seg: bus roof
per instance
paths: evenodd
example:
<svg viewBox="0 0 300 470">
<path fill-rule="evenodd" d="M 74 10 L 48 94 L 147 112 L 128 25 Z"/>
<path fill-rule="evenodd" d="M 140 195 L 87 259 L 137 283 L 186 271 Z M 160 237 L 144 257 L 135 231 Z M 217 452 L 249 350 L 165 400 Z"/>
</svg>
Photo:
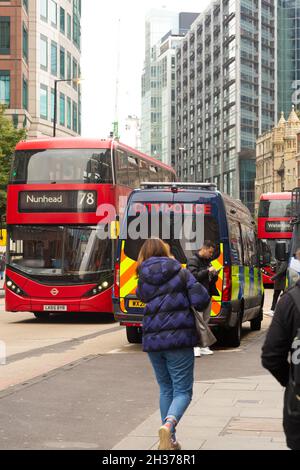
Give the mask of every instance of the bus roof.
<svg viewBox="0 0 300 470">
<path fill-rule="evenodd" d="M 261 194 L 260 199 L 261 200 L 282 200 L 291 199 L 292 193 L 288 191 L 283 192 L 271 193 L 272 192 Z"/>
<path fill-rule="evenodd" d="M 172 167 L 165 164 L 156 159 L 151 157 L 116 140 L 110 139 L 84 138 L 82 137 L 72 137 L 68 138 L 44 138 L 32 140 L 25 140 L 18 143 L 15 150 L 30 150 L 53 149 L 90 149 L 104 148 L 111 149 L 112 144 L 116 147 L 120 147 L 126 151 L 147 160 L 155 165 L 166 169 L 175 174 L 175 171 Z"/>
</svg>

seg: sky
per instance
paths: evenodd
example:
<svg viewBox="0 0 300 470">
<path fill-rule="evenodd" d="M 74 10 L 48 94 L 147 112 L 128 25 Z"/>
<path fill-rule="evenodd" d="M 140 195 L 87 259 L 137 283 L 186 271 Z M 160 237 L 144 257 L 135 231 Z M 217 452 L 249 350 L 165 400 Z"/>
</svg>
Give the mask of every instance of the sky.
<svg viewBox="0 0 300 470">
<path fill-rule="evenodd" d="M 127 115 L 141 115 L 141 80 L 144 58 L 144 33 L 145 15 L 152 8 L 164 8 L 170 11 L 185 11 L 202 12 L 211 0 L 107 0 L 83 0 L 82 5 L 82 54 L 81 65 L 82 87 L 82 136 L 91 137 L 107 138 L 112 128 L 112 123 L 115 119 L 116 97 L 117 95 L 119 128 Z M 117 88 L 117 75 L 119 84 Z"/>
</svg>

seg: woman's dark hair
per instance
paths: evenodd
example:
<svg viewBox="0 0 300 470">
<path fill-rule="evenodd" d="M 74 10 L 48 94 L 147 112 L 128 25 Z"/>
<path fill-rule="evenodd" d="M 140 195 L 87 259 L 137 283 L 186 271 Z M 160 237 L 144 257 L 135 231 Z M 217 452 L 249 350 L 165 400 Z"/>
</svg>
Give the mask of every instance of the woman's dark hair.
<svg viewBox="0 0 300 470">
<path fill-rule="evenodd" d="M 160 239 L 159 238 L 153 239 L 155 238 L 146 240 L 141 249 L 138 256 L 136 273 L 138 274 L 141 264 L 146 260 L 151 257 L 172 257 L 169 245 Z"/>
</svg>

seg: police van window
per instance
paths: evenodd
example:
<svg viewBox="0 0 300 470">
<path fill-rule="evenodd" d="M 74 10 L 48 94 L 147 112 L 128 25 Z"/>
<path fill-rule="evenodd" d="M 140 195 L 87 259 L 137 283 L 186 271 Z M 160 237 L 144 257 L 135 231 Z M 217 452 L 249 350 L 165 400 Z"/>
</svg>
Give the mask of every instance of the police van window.
<svg viewBox="0 0 300 470">
<path fill-rule="evenodd" d="M 126 152 L 123 151 L 119 149 L 116 151 L 117 169 L 117 183 L 119 184 L 128 186 L 128 158 Z"/>
<path fill-rule="evenodd" d="M 250 262 L 250 266 L 256 266 L 258 261 L 257 258 L 257 250 L 256 239 L 255 234 L 252 228 L 249 227 L 247 231 L 248 248 L 249 252 Z"/>
<path fill-rule="evenodd" d="M 255 236 L 253 229 L 242 224 L 243 251 L 244 249 L 244 265 L 249 266 L 253 266 L 257 265 L 257 254 Z"/>
<path fill-rule="evenodd" d="M 174 214 L 169 214 L 159 211 L 155 231 L 155 235 L 151 230 L 151 214 L 148 207 L 155 211 L 160 204 L 152 202 L 150 203 L 133 203 L 129 208 L 127 218 L 127 233 L 121 233 L 121 239 L 125 239 L 125 255 L 134 260 L 137 260 L 139 252 L 146 239 L 155 236 L 161 238 L 170 245 L 172 254 L 182 263 L 186 263 L 187 259 L 200 249 L 205 239 L 212 240 L 217 246 L 215 258 L 219 257 L 219 248 L 220 240 L 218 220 L 212 215 L 203 215 L 203 224 L 201 228 L 201 236 L 198 238 L 199 246 L 191 248 L 191 240 L 185 235 L 189 232 L 188 228 L 190 227 L 191 231 L 195 233 L 196 216 L 194 217 L 190 215 L 185 219 L 186 229 L 182 231 L 181 237 L 174 237 Z M 148 227 L 148 231 L 145 238 L 132 238 L 130 230 L 131 223 L 136 224 L 140 214 L 136 213 L 135 204 L 139 204 L 147 208 L 145 218 L 141 224 Z M 167 237 L 164 230 L 169 224 L 170 230 Z M 140 227 L 137 229 L 140 231 Z"/>
<path fill-rule="evenodd" d="M 242 247 L 242 241 L 241 236 L 240 227 L 239 223 L 229 219 L 230 242 L 231 250 L 231 258 L 232 264 L 239 264 L 239 265 L 243 264 Z"/>
<path fill-rule="evenodd" d="M 134 188 L 138 188 L 139 186 L 139 164 L 138 159 L 131 156 L 128 156 L 128 161 L 129 181 L 129 185 Z"/>
</svg>

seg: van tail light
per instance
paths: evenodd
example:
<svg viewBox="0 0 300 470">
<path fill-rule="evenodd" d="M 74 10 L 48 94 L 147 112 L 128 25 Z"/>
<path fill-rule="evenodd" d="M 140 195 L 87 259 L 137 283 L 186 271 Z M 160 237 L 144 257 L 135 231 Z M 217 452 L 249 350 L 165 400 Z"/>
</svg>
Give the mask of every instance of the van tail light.
<svg viewBox="0 0 300 470">
<path fill-rule="evenodd" d="M 231 267 L 224 267 L 223 272 L 223 284 L 222 301 L 229 301 L 231 300 L 232 288 L 232 282 L 231 271 Z"/>
<path fill-rule="evenodd" d="M 118 262 L 115 266 L 114 279 L 114 296 L 117 298 L 119 298 L 120 292 L 120 266 Z"/>
</svg>

